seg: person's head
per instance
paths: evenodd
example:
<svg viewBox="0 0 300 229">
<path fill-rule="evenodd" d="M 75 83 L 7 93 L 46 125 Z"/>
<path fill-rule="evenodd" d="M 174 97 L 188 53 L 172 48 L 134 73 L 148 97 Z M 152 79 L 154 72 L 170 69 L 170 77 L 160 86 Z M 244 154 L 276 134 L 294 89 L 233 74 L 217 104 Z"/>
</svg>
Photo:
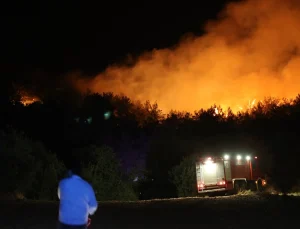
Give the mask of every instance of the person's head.
<svg viewBox="0 0 300 229">
<path fill-rule="evenodd" d="M 82 171 L 81 164 L 77 162 L 78 163 L 72 163 L 72 165 L 69 171 L 69 176 L 72 175 L 82 176 Z"/>
<path fill-rule="evenodd" d="M 82 176 L 82 171 L 80 167 L 75 167 L 71 168 L 72 175 Z"/>
</svg>

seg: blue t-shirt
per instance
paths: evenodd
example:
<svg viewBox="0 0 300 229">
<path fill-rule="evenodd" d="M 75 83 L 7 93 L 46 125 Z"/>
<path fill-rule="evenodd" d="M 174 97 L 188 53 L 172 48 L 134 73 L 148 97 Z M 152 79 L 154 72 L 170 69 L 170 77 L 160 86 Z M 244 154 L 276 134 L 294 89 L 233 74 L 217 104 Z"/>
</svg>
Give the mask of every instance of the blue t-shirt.
<svg viewBox="0 0 300 229">
<path fill-rule="evenodd" d="M 69 225 L 82 225 L 87 224 L 88 220 L 88 214 L 92 215 L 97 209 L 98 205 L 93 188 L 90 184 L 78 176 L 73 174 L 71 177 L 61 180 L 59 184 L 58 191 L 58 196 L 60 200 L 59 215 L 59 222 Z"/>
</svg>

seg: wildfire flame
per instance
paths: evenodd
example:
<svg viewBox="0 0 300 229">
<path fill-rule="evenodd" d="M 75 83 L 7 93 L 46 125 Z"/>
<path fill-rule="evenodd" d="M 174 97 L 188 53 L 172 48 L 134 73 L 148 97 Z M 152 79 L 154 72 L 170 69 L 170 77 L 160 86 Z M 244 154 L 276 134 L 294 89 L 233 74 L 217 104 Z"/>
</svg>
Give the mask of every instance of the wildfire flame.
<svg viewBox="0 0 300 229">
<path fill-rule="evenodd" d="M 25 106 L 32 104 L 32 103 L 40 101 L 40 99 L 38 97 L 34 96 L 22 96 L 20 102 Z"/>
<path fill-rule="evenodd" d="M 221 105 L 224 109 L 230 107 L 235 112 L 251 108 L 255 105 L 257 101 L 269 96 L 279 98 L 295 98 L 300 90 L 300 67 L 300 2 L 296 0 L 250 0 L 229 4 L 224 10 L 218 20 L 206 23 L 206 35 L 198 37 L 191 37 L 184 39 L 175 47 L 167 49 L 156 50 L 141 55 L 132 66 L 122 65 L 114 65 L 109 67 L 103 72 L 89 81 L 80 77 L 76 79 L 75 84 L 81 90 L 89 89 L 94 92 L 107 92 L 122 93 L 135 100 L 157 102 L 160 108 L 167 112 L 171 110 L 184 110 L 192 112 L 201 108 L 208 108 L 215 104 Z M 246 104 L 250 97 L 256 100 L 250 100 L 246 107 L 241 105 Z"/>
</svg>

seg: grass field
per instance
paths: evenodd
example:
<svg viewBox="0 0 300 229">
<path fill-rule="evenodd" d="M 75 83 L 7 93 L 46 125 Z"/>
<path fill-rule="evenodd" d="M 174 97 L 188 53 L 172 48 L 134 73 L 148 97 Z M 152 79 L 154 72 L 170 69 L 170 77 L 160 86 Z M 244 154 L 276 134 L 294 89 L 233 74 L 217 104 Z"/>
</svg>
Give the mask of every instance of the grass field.
<svg viewBox="0 0 300 229">
<path fill-rule="evenodd" d="M 159 228 L 168 228 L 172 229 L 185 228 L 225 228 L 232 229 L 237 228 L 241 229 L 254 228 L 288 228 L 292 227 L 297 228 L 300 224 L 300 197 L 267 196 L 247 195 L 243 196 L 238 196 L 199 198 L 187 198 L 167 200 L 137 201 L 139 202 L 109 202 L 99 204 L 99 209 L 96 214 L 92 217 L 92 224 L 90 228 L 109 229 L 134 228 L 138 229 Z M 0 204 L 1 217 L 0 226 L 1 229 L 45 229 L 56 228 L 58 207 L 58 203 L 48 202 L 7 202 Z"/>
</svg>

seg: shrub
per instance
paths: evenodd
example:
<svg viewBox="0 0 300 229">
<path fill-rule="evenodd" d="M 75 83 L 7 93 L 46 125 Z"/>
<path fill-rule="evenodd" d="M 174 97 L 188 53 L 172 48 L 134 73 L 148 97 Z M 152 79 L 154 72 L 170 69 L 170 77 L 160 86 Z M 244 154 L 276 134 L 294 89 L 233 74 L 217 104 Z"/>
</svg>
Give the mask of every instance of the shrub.
<svg viewBox="0 0 300 229">
<path fill-rule="evenodd" d="M 50 200 L 55 199 L 58 180 L 60 175 L 64 168 L 63 164 L 57 160 L 57 156 L 46 150 L 43 144 L 33 141 L 24 135 L 26 134 L 13 130 L 8 130 L 10 131 L 0 133 L 0 170 L 2 177 L 1 182 L 3 182 L 1 188 L 1 193 L 13 194 L 19 199 L 23 199 L 27 198 L 32 199 L 45 199 Z"/>
<path fill-rule="evenodd" d="M 190 156 L 183 159 L 180 164 L 174 167 L 169 173 L 172 183 L 176 186 L 177 192 L 178 197 L 183 197 L 196 196 L 197 194 L 196 183 L 197 185 L 196 178 L 195 158 L 194 156 Z"/>
<path fill-rule="evenodd" d="M 120 164 L 116 157 L 111 148 L 105 146 L 99 147 L 95 146 L 91 146 L 87 149 L 84 149 L 88 155 L 89 161 L 85 160 L 83 167 L 84 178 L 86 178 L 92 185 L 95 191 L 96 196 L 99 201 L 110 200 L 136 200 L 137 198 L 135 194 L 131 184 L 122 180 L 120 169 Z M 84 155 L 82 153 L 81 157 Z"/>
</svg>

